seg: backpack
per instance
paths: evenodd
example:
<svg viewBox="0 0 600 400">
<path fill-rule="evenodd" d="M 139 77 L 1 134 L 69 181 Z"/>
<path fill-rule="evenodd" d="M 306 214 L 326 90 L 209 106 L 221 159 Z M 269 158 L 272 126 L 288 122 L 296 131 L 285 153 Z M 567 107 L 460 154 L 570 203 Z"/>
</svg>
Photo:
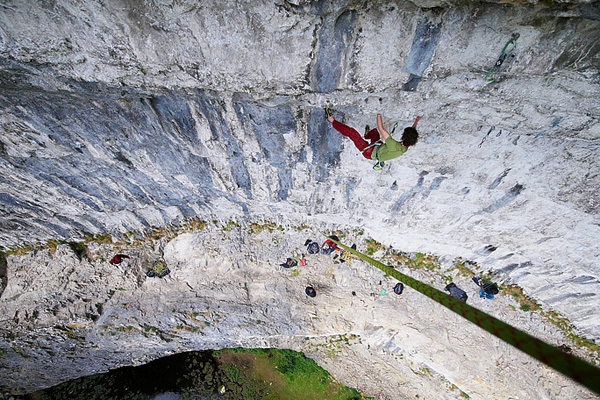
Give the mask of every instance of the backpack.
<svg viewBox="0 0 600 400">
<path fill-rule="evenodd" d="M 468 298 L 468 296 L 465 291 L 459 288 L 452 282 L 451 283 L 447 285 L 444 289 L 447 291 L 449 291 L 451 296 L 460 300 L 464 302 L 466 302 Z"/>
<path fill-rule="evenodd" d="M 286 263 L 283 263 L 279 265 L 285 268 L 289 268 L 296 267 L 298 264 L 298 260 L 295 258 L 287 258 Z"/>
<path fill-rule="evenodd" d="M 309 254 L 316 254 L 320 252 L 319 246 L 317 242 L 310 242 L 307 247 L 307 250 Z"/>
<path fill-rule="evenodd" d="M 322 253 L 327 255 L 334 251 L 338 249 L 338 248 L 337 244 L 329 239 L 327 239 L 323 244 L 321 247 L 321 251 Z"/>
<path fill-rule="evenodd" d="M 499 293 L 499 290 L 496 284 L 494 283 L 489 283 L 491 284 L 486 284 L 482 287 L 485 292 L 485 293 L 493 295 L 495 295 Z"/>
<path fill-rule="evenodd" d="M 146 272 L 146 276 L 151 277 L 157 277 L 161 278 L 165 276 L 170 273 L 170 271 L 163 260 L 157 260 L 149 271 Z"/>
<path fill-rule="evenodd" d="M 404 285 L 400 282 L 398 282 L 395 286 L 393 290 L 398 295 L 402 294 L 404 287 Z"/>
</svg>

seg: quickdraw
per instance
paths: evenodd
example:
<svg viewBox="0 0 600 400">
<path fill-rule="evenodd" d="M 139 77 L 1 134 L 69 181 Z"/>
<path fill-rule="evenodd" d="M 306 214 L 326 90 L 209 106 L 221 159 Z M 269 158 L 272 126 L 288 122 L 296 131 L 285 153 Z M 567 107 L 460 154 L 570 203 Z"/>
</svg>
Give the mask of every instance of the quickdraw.
<svg viewBox="0 0 600 400">
<path fill-rule="evenodd" d="M 491 75 L 498 71 L 500 67 L 503 63 L 508 55 L 510 54 L 516 49 L 517 45 L 516 41 L 521 35 L 517 33 L 514 33 L 509 41 L 505 45 L 502 50 L 500 56 L 493 67 L 489 69 L 484 79 L 485 83 L 492 83 L 497 79 L 494 77 Z M 512 44 L 512 46 L 509 50 L 509 48 Z"/>
<path fill-rule="evenodd" d="M 481 141 L 478 146 L 480 148 L 486 140 L 490 134 L 495 128 L 495 126 L 492 126 L 487 133 L 483 138 Z"/>
</svg>

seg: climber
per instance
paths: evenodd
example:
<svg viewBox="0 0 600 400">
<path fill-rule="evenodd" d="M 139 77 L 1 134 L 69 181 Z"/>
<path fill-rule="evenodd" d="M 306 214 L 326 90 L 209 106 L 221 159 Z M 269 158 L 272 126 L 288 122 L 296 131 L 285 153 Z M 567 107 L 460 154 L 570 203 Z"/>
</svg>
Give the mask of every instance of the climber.
<svg viewBox="0 0 600 400">
<path fill-rule="evenodd" d="M 117 255 L 113 256 L 109 262 L 112 265 L 120 264 L 124 259 L 129 259 L 130 257 L 126 255 L 122 254 L 115 254 Z"/>
<path fill-rule="evenodd" d="M 378 161 L 373 168 L 378 171 L 384 166 L 384 162 L 398 157 L 405 153 L 409 147 L 417 143 L 418 138 L 417 125 L 421 117 L 417 116 L 412 126 L 405 128 L 400 142 L 396 141 L 384 127 L 381 115 L 377 114 L 377 129 L 369 129 L 368 124 L 365 130 L 364 140 L 356 130 L 335 120 L 331 109 L 327 108 L 325 110 L 327 119 L 338 132 L 351 139 L 357 148 L 365 158 Z M 370 143 L 365 140 L 366 138 Z"/>
</svg>

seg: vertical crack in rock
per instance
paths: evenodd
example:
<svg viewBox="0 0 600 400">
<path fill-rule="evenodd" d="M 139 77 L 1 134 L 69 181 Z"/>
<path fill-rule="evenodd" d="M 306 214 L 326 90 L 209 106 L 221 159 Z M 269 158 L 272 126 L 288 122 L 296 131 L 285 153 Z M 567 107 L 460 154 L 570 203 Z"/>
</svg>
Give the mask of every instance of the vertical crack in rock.
<svg viewBox="0 0 600 400">
<path fill-rule="evenodd" d="M 332 92 L 337 89 L 348 60 L 345 59 L 352 53 L 352 48 L 351 43 L 354 39 L 355 33 L 355 26 L 357 19 L 357 12 L 353 10 L 344 11 L 334 22 L 326 18 L 319 32 L 318 47 L 315 65 L 312 71 L 311 83 L 311 87 L 318 92 L 327 93 Z"/>
<path fill-rule="evenodd" d="M 283 135 L 287 133 L 297 134 L 297 124 L 289 105 L 285 104 L 273 107 L 266 106 L 248 101 L 234 101 L 233 105 L 237 115 L 243 126 L 255 134 L 264 156 L 267 160 L 277 171 L 279 184 L 276 199 L 282 201 L 287 200 L 292 184 L 292 171 L 297 157 L 288 150 Z"/>
<path fill-rule="evenodd" d="M 330 175 L 330 171 L 340 162 L 340 154 L 342 150 L 342 136 L 335 132 L 331 132 L 332 128 L 326 119 L 322 110 L 313 108 L 310 112 L 309 121 L 307 128 L 308 132 L 308 144 L 313 152 L 312 157 L 311 169 L 317 182 L 325 182 Z"/>
<path fill-rule="evenodd" d="M 226 147 L 225 151 L 231 168 L 234 179 L 238 187 L 243 190 L 248 199 L 252 199 L 251 185 L 251 181 L 249 173 L 244 163 L 244 155 L 237 140 L 226 123 L 220 111 L 225 107 L 218 104 L 217 100 L 208 98 L 209 97 L 198 92 L 197 101 L 199 108 L 208 121 L 213 138 L 220 138 L 224 143 Z"/>
<path fill-rule="evenodd" d="M 408 81 L 403 85 L 402 89 L 406 91 L 416 91 L 418 85 L 422 77 L 424 72 L 430 63 L 441 35 L 441 23 L 435 24 L 426 18 L 418 21 L 410 51 L 405 61 L 404 70 L 410 73 Z"/>
</svg>

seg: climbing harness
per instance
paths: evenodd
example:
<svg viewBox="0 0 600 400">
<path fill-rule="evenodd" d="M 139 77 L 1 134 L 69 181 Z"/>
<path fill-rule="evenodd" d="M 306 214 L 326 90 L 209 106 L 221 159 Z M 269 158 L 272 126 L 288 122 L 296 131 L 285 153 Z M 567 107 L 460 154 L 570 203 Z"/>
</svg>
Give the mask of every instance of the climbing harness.
<svg viewBox="0 0 600 400">
<path fill-rule="evenodd" d="M 376 146 L 383 144 L 384 143 L 380 140 L 377 140 L 377 141 L 370 144 L 362 150 L 361 149 L 361 153 L 363 153 L 369 149 Z"/>
<path fill-rule="evenodd" d="M 479 144 L 478 147 L 481 148 L 481 147 L 486 140 L 490 134 L 495 128 L 495 126 L 492 126 L 487 133 L 483 138 Z"/>
<path fill-rule="evenodd" d="M 552 346 L 526 333 L 437 289 L 402 273 L 392 267 L 388 266 L 337 241 L 333 240 L 339 247 L 400 281 L 406 285 L 423 294 L 507 343 L 529 355 L 539 361 L 583 385 L 597 394 L 600 394 L 600 368 L 563 351 L 560 347 Z"/>
<path fill-rule="evenodd" d="M 509 41 L 506 43 L 501 52 L 501 54 L 493 67 L 489 69 L 484 79 L 485 83 L 490 83 L 494 82 L 497 78 L 491 76 L 498 71 L 500 67 L 503 63 L 508 55 L 510 55 L 515 50 L 517 45 L 516 41 L 521 35 L 517 33 L 514 33 Z"/>
</svg>

